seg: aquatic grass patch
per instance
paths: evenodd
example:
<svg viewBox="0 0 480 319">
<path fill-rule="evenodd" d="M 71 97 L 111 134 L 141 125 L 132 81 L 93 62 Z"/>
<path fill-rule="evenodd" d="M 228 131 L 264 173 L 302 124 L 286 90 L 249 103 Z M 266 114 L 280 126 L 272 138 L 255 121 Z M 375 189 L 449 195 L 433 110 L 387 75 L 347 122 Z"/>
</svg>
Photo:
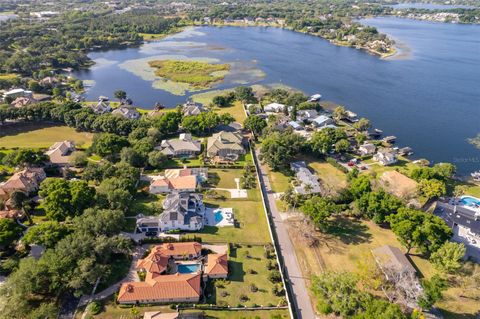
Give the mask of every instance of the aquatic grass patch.
<svg viewBox="0 0 480 319">
<path fill-rule="evenodd" d="M 149 66 L 156 69 L 155 75 L 176 82 L 187 83 L 197 88 L 205 89 L 210 88 L 212 84 L 222 81 L 230 69 L 230 64 L 216 64 L 198 61 L 178 60 L 154 60 L 149 62 Z"/>
</svg>

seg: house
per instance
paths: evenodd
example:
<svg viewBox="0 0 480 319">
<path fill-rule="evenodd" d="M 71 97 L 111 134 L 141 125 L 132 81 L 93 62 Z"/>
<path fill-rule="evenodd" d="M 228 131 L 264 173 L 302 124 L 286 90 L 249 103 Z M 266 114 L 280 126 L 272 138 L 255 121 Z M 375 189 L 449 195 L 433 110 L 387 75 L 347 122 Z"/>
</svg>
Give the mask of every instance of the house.
<svg viewBox="0 0 480 319">
<path fill-rule="evenodd" d="M 69 162 L 71 153 L 76 150 L 75 149 L 75 144 L 71 141 L 66 140 L 62 142 L 58 142 L 51 146 L 47 152 L 45 153 L 49 158 L 51 163 L 55 165 L 67 165 Z"/>
<path fill-rule="evenodd" d="M 318 128 L 325 127 L 329 125 L 333 125 L 334 124 L 334 120 L 332 118 L 325 115 L 319 115 L 311 121 L 314 126 Z"/>
<path fill-rule="evenodd" d="M 34 92 L 26 90 L 19 88 L 17 89 L 15 89 L 5 92 L 3 95 L 4 98 L 8 98 L 15 99 L 19 97 L 32 97 L 33 93 Z"/>
<path fill-rule="evenodd" d="M 316 175 L 311 173 L 304 161 L 299 161 L 297 162 L 292 162 L 290 165 L 291 169 L 295 172 L 296 180 L 300 185 L 294 187 L 295 193 L 304 195 L 308 194 L 321 193 L 321 188 L 320 184 Z"/>
<path fill-rule="evenodd" d="M 113 110 L 112 114 L 121 116 L 127 119 L 136 119 L 140 118 L 140 113 L 135 109 L 137 108 L 130 106 L 126 105 L 122 105 L 120 106 L 114 110 Z"/>
<path fill-rule="evenodd" d="M 184 116 L 195 116 L 205 112 L 208 112 L 208 109 L 203 106 L 203 104 L 191 101 L 187 101 L 184 105 L 183 103 L 182 111 Z"/>
<path fill-rule="evenodd" d="M 395 152 L 393 150 L 389 149 L 382 149 L 377 152 L 373 157 L 373 159 L 383 166 L 386 166 L 391 165 L 397 162 L 397 156 Z"/>
<path fill-rule="evenodd" d="M 480 210 L 476 210 L 471 208 L 459 205 L 452 205 L 445 203 L 438 202 L 434 210 L 434 214 L 438 216 L 444 220 L 448 226 L 452 228 L 453 232 L 452 240 L 459 243 L 463 243 L 466 248 L 466 256 L 480 263 Z"/>
<path fill-rule="evenodd" d="M 122 304 L 153 303 L 195 303 L 199 301 L 202 294 L 201 283 L 201 274 L 197 273 L 182 274 L 178 273 L 171 275 L 160 275 L 153 273 L 147 272 L 144 282 L 131 282 L 123 283 L 118 294 L 117 303 Z"/>
<path fill-rule="evenodd" d="M 208 168 L 204 167 L 189 168 L 185 167 L 181 169 L 166 169 L 164 172 L 164 176 L 169 179 L 173 178 L 177 178 L 183 176 L 196 175 L 198 180 L 201 182 L 206 181 L 208 178 Z"/>
<path fill-rule="evenodd" d="M 283 104 L 277 103 L 271 103 L 263 107 L 265 113 L 269 113 L 271 114 L 276 113 L 280 113 L 284 112 L 285 107 L 287 107 Z"/>
<path fill-rule="evenodd" d="M 40 184 L 46 177 L 45 171 L 41 168 L 27 168 L 22 171 L 16 173 L 5 182 L 0 185 L 0 192 L 9 196 L 16 191 L 20 191 L 25 193 L 28 195 L 38 190 Z"/>
<path fill-rule="evenodd" d="M 208 138 L 207 145 L 207 153 L 208 157 L 213 157 L 218 156 L 221 158 L 235 158 L 241 155 L 246 153 L 245 147 L 246 141 L 244 137 L 239 133 L 233 132 L 229 132 L 221 131 Z"/>
<path fill-rule="evenodd" d="M 219 279 L 217 278 L 226 279 L 228 276 L 228 258 L 226 254 L 208 254 L 205 269 L 205 273 L 209 278 L 214 279 Z"/>
<path fill-rule="evenodd" d="M 21 96 L 23 97 L 17 97 L 11 104 L 13 107 L 20 108 L 25 106 L 34 104 L 38 102 L 37 100 L 32 97 L 25 97 Z"/>
<path fill-rule="evenodd" d="M 296 131 L 301 131 L 305 129 L 302 125 L 295 121 L 290 121 L 289 120 L 288 125 L 291 127 Z"/>
<path fill-rule="evenodd" d="M 376 146 L 374 144 L 370 143 L 365 143 L 358 148 L 358 153 L 363 156 L 374 154 L 376 150 Z"/>
<path fill-rule="evenodd" d="M 185 133 L 180 134 L 178 139 L 163 140 L 160 145 L 154 149 L 160 150 L 164 154 L 171 157 L 193 157 L 201 152 L 201 140 L 193 140 L 191 134 Z"/>
<path fill-rule="evenodd" d="M 0 219 L 8 218 L 9 219 L 16 219 L 22 215 L 22 211 L 18 210 L 0 210 Z"/>
<path fill-rule="evenodd" d="M 137 219 L 137 227 L 141 232 L 153 231 L 158 232 L 172 230 L 197 231 L 204 227 L 204 223 L 205 207 L 203 203 L 203 195 L 195 193 L 169 193 L 163 203 L 163 213 L 159 216 L 154 216 Z"/>
<path fill-rule="evenodd" d="M 314 119 L 319 116 L 319 114 L 317 110 L 313 109 L 309 109 L 307 110 L 301 110 L 297 111 L 297 121 L 302 121 L 310 122 Z"/>
<path fill-rule="evenodd" d="M 191 312 L 187 313 L 172 312 L 154 311 L 150 311 L 144 313 L 143 319 L 201 319 L 205 318 L 204 314 L 202 312 L 192 313 Z"/>
<path fill-rule="evenodd" d="M 39 83 L 42 86 L 47 86 L 51 87 L 56 85 L 56 84 L 60 82 L 56 77 L 53 77 L 49 76 L 40 80 Z"/>
<path fill-rule="evenodd" d="M 190 175 L 186 176 L 181 176 L 174 178 L 169 178 L 163 177 L 155 180 L 150 184 L 149 188 L 149 192 L 153 194 L 168 193 L 173 191 L 178 192 L 194 192 L 196 189 L 198 184 L 198 180 L 196 175 Z"/>
<path fill-rule="evenodd" d="M 100 101 L 96 104 L 94 104 L 87 106 L 92 109 L 95 114 L 103 114 L 111 111 L 112 110 L 109 102 L 107 101 Z"/>
<path fill-rule="evenodd" d="M 166 243 L 153 247 L 150 252 L 145 258 L 138 260 L 135 266 L 136 270 L 145 274 L 145 281 L 141 282 L 129 282 L 123 283 L 118 294 L 117 301 L 121 304 L 156 303 L 193 302 L 198 302 L 202 294 L 201 283 L 203 266 L 201 265 L 202 259 L 202 245 L 195 242 L 179 242 L 175 243 Z M 179 269 L 181 265 L 196 265 L 196 269 L 185 274 Z M 177 318 L 175 317 L 159 317 L 155 316 L 150 318 Z M 221 258 L 222 262 L 227 259 Z M 215 254 L 212 260 L 216 259 Z"/>
</svg>

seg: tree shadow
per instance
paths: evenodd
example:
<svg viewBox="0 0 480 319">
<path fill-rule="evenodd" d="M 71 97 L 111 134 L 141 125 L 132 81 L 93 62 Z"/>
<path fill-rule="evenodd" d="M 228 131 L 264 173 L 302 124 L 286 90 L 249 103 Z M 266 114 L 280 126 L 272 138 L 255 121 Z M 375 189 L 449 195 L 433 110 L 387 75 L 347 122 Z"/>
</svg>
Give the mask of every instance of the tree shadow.
<svg viewBox="0 0 480 319">
<path fill-rule="evenodd" d="M 209 172 L 208 175 L 208 180 L 207 185 L 211 187 L 213 186 L 217 186 L 219 184 L 220 180 L 220 176 L 215 172 Z"/>
<path fill-rule="evenodd" d="M 201 234 L 205 234 L 216 235 L 218 233 L 219 229 L 218 227 L 214 226 L 205 226 L 201 232 L 199 232 L 200 236 Z"/>
<path fill-rule="evenodd" d="M 337 238 L 346 244 L 358 244 L 363 243 L 370 242 L 372 235 L 368 231 L 368 227 L 357 220 L 345 218 L 338 217 L 332 222 L 328 228 L 327 234 L 328 234 Z"/>
<path fill-rule="evenodd" d="M 243 282 L 244 282 L 244 280 L 245 272 L 243 267 L 243 263 L 236 261 L 229 260 L 228 262 L 229 268 L 229 273 L 228 280 L 232 281 Z"/>
</svg>

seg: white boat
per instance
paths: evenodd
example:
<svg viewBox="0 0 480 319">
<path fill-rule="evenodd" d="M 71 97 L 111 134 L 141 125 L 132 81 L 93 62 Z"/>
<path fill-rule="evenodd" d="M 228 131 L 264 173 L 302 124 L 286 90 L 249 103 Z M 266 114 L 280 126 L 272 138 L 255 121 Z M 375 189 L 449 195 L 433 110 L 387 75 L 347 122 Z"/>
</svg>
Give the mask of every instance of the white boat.
<svg viewBox="0 0 480 319">
<path fill-rule="evenodd" d="M 317 102 L 321 100 L 322 96 L 321 94 L 315 94 L 311 96 L 310 97 L 308 101 L 311 102 Z"/>
<path fill-rule="evenodd" d="M 480 181 L 480 170 L 472 173 L 471 174 L 472 178 L 476 181 Z"/>
</svg>

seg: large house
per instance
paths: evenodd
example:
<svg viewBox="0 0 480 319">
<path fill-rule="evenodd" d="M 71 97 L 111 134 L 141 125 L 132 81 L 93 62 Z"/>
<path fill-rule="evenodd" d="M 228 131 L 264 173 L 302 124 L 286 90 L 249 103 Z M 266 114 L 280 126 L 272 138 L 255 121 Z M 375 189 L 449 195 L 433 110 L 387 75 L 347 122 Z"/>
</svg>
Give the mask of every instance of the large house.
<svg viewBox="0 0 480 319">
<path fill-rule="evenodd" d="M 297 162 L 292 162 L 290 165 L 293 172 L 294 170 L 299 185 L 294 187 L 295 193 L 304 195 L 308 194 L 321 193 L 321 188 L 320 184 L 316 175 L 311 173 L 304 161 L 299 161 Z"/>
<path fill-rule="evenodd" d="M 140 118 L 141 115 L 140 114 L 136 109 L 137 108 L 127 105 L 122 105 L 120 106 L 114 110 L 113 110 L 112 114 L 121 116 L 127 119 L 136 119 Z"/>
<path fill-rule="evenodd" d="M 376 146 L 374 144 L 370 143 L 364 143 L 363 145 L 359 146 L 358 151 L 359 154 L 363 156 L 370 155 L 374 154 L 376 150 Z"/>
<path fill-rule="evenodd" d="M 271 103 L 269 104 L 264 106 L 263 108 L 265 113 L 269 114 L 273 114 L 280 113 L 284 112 L 285 107 L 287 107 L 283 104 L 277 103 Z"/>
<path fill-rule="evenodd" d="M 157 179 L 153 180 L 149 187 L 149 192 L 153 194 L 167 193 L 174 192 L 194 192 L 196 189 L 198 184 L 198 180 L 196 175 L 189 175 L 185 176 L 181 176 L 173 178 L 161 177 Z"/>
<path fill-rule="evenodd" d="M 52 164 L 61 166 L 69 163 L 71 153 L 75 151 L 75 146 L 74 142 L 66 140 L 66 141 L 54 143 L 45 154 L 49 157 L 50 161 Z"/>
<path fill-rule="evenodd" d="M 232 132 L 228 132 L 222 131 L 208 138 L 207 145 L 207 153 L 208 157 L 212 157 L 231 158 L 229 157 L 235 158 L 241 155 L 246 153 L 245 146 L 246 141 L 244 137 L 240 133 Z"/>
<path fill-rule="evenodd" d="M 19 89 L 13 89 L 4 93 L 3 96 L 4 98 L 8 98 L 15 99 L 19 97 L 31 97 L 33 96 L 33 92 L 31 91 L 25 90 L 21 88 L 17 88 Z"/>
<path fill-rule="evenodd" d="M 38 101 L 32 97 L 24 96 L 20 96 L 22 97 L 18 97 L 10 104 L 14 107 L 19 108 L 37 103 Z"/>
<path fill-rule="evenodd" d="M 318 117 L 319 115 L 318 111 L 314 109 L 308 109 L 306 110 L 301 110 L 297 111 L 297 121 L 305 121 L 310 122 L 314 119 Z"/>
<path fill-rule="evenodd" d="M 92 109 L 95 114 L 103 114 L 109 112 L 111 112 L 112 109 L 111 108 L 109 101 L 100 101 L 96 104 L 92 104 L 88 106 L 88 107 Z"/>
<path fill-rule="evenodd" d="M 153 216 L 137 219 L 137 227 L 140 231 L 145 232 L 152 231 L 159 232 L 171 230 L 196 231 L 200 230 L 204 227 L 205 209 L 203 202 L 203 195 L 195 193 L 169 193 L 163 203 L 163 213 L 158 216 Z"/>
<path fill-rule="evenodd" d="M 145 273 L 145 281 L 141 282 L 129 282 L 123 283 L 120 289 L 117 300 L 121 304 L 158 303 L 189 302 L 198 302 L 202 294 L 201 284 L 202 278 L 202 273 L 204 269 L 203 278 L 225 278 L 228 273 L 228 262 L 226 253 L 222 255 L 214 254 L 207 255 L 205 268 L 202 264 L 204 258 L 202 258 L 202 245 L 195 242 L 181 242 L 177 243 L 167 243 L 153 247 L 150 253 L 144 258 L 139 260 L 135 266 L 137 271 Z M 180 270 L 181 266 L 185 268 Z"/>
<path fill-rule="evenodd" d="M 192 101 L 187 101 L 184 105 L 183 103 L 182 111 L 184 116 L 193 116 L 198 115 L 205 112 L 208 112 L 208 109 L 204 107 L 201 103 L 197 103 Z"/>
<path fill-rule="evenodd" d="M 320 115 L 315 118 L 311 120 L 313 126 L 317 127 L 318 128 L 326 127 L 334 124 L 334 120 L 332 118 L 325 115 Z"/>
<path fill-rule="evenodd" d="M 397 162 L 397 157 L 396 152 L 390 149 L 382 149 L 377 152 L 373 157 L 373 159 L 383 166 L 386 166 L 391 165 Z"/>
<path fill-rule="evenodd" d="M 175 157 L 191 157 L 195 156 L 201 152 L 201 144 L 200 140 L 193 140 L 191 134 L 186 133 L 180 134 L 178 139 L 163 140 L 160 145 L 155 148 L 155 149 L 159 150 L 164 154 L 168 156 Z"/>
<path fill-rule="evenodd" d="M 16 173 L 5 182 L 0 184 L 0 198 L 5 200 L 9 198 L 12 193 L 16 191 L 21 191 L 28 195 L 38 190 L 40 184 L 46 177 L 45 171 L 41 168 L 28 168 Z"/>
</svg>

